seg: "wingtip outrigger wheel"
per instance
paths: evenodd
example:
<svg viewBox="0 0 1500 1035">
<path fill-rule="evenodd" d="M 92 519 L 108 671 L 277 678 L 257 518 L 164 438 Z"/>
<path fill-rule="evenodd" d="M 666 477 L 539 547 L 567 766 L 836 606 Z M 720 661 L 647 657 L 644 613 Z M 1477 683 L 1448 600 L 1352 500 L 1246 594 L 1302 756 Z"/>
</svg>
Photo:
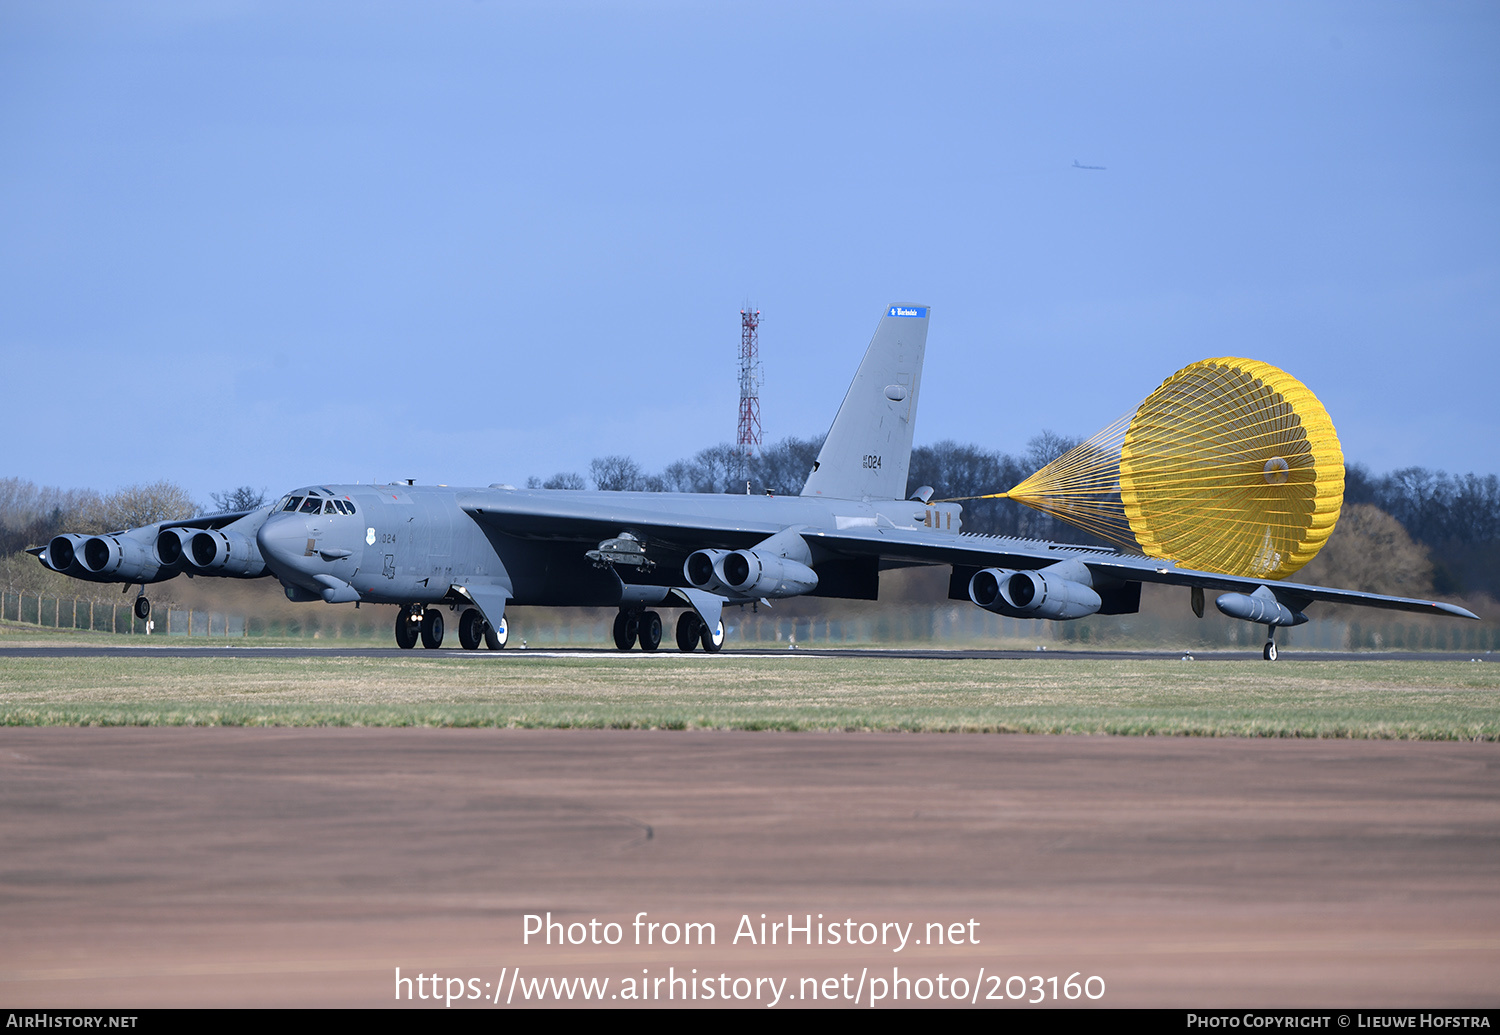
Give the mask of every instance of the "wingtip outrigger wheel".
<svg viewBox="0 0 1500 1035">
<path fill-rule="evenodd" d="M 1263 648 L 1263 660 L 1275 662 L 1278 656 L 1277 646 L 1274 640 L 1275 626 L 1268 626 L 1268 639 Z"/>
</svg>

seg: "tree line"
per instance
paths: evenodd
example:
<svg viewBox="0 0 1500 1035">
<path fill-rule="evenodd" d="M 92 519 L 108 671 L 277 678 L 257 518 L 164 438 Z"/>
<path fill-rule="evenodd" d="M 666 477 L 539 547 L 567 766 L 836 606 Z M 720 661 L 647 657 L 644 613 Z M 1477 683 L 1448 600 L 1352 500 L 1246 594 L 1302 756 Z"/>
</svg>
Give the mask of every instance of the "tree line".
<svg viewBox="0 0 1500 1035">
<path fill-rule="evenodd" d="M 1441 593 L 1489 592 L 1500 597 L 1500 477 L 1411 467 L 1378 476 L 1357 463 L 1346 468 L 1345 506 L 1368 504 L 1389 515 L 1432 555 L 1434 588 Z M 42 487 L 18 478 L 0 479 L 0 558 L 43 543 L 60 532 L 102 532 L 191 517 L 203 513 L 254 509 L 266 502 L 266 490 L 243 486 L 211 494 L 212 505 L 197 504 L 184 489 L 168 481 L 128 486 L 110 493 Z M 746 462 L 732 443 L 721 443 L 674 462 L 659 472 L 648 472 L 629 456 L 614 454 L 593 459 L 587 475 L 563 471 L 545 479 L 529 478 L 529 488 L 716 493 L 798 495 L 824 439 L 787 437 Z M 1045 430 L 1028 441 L 1024 452 L 1013 454 L 949 440 L 913 448 L 907 492 L 931 485 L 935 500 L 968 497 L 1007 490 L 1081 441 Z M 963 505 L 966 531 L 1076 542 L 1092 540 L 1080 530 L 1010 500 L 969 500 Z"/>
</svg>

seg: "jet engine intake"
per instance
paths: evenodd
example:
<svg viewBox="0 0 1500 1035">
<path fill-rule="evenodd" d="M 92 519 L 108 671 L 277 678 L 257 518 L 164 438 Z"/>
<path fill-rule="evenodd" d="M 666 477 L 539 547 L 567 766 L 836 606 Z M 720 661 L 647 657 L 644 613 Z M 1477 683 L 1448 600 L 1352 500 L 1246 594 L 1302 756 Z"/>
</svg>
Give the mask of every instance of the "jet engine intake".
<svg viewBox="0 0 1500 1035">
<path fill-rule="evenodd" d="M 1081 618 L 1099 612 L 1103 601 L 1093 588 L 1055 571 L 1012 571 L 1004 569 L 991 568 L 979 571 L 971 578 L 969 588 L 970 600 L 984 609 L 1011 617 L 1040 618 L 1064 620 Z"/>
<path fill-rule="evenodd" d="M 77 534 L 62 534 L 54 537 L 49 543 L 46 553 L 46 566 L 55 571 L 72 575 L 76 575 L 88 570 L 83 564 L 83 545 L 89 537 Z"/>
<path fill-rule="evenodd" d="M 163 565 L 176 565 L 184 560 L 189 542 L 198 530 L 191 528 L 176 527 L 164 529 L 158 534 L 155 545 L 157 556 Z"/>
<path fill-rule="evenodd" d="M 722 560 L 728 555 L 728 551 L 715 549 L 707 549 L 697 551 L 689 555 L 684 564 L 684 576 L 694 588 L 722 595 L 729 595 L 730 589 L 722 578 L 719 570 Z"/>
<path fill-rule="evenodd" d="M 255 540 L 241 534 L 219 530 L 198 531 L 188 539 L 184 553 L 187 564 L 199 571 L 228 575 L 257 577 L 265 573 L 266 567 Z"/>
<path fill-rule="evenodd" d="M 724 556 L 716 566 L 716 573 L 736 594 L 748 597 L 779 598 L 801 595 L 815 590 L 819 582 L 817 572 L 803 563 L 773 554 L 763 554 L 755 550 L 738 550 Z"/>
<path fill-rule="evenodd" d="M 87 538 L 82 544 L 81 559 L 83 567 L 95 576 L 106 576 L 113 580 L 128 581 L 149 580 L 155 576 L 160 567 L 154 555 L 138 540 L 122 535 L 109 534 Z"/>
</svg>

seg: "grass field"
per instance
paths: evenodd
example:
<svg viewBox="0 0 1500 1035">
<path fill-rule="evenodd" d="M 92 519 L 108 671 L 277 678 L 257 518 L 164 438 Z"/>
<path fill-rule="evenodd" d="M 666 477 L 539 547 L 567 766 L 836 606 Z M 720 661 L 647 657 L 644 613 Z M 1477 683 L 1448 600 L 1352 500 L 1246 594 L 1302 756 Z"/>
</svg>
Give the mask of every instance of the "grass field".
<svg viewBox="0 0 1500 1035">
<path fill-rule="evenodd" d="M 489 656 L 274 658 L 0 658 L 0 725 L 332 725 L 848 730 L 1500 740 L 1500 666 L 1489 663 L 1364 660 L 1269 665 L 1258 660 L 1197 662 L 1139 660 L 823 658 L 778 654 L 546 657 L 510 652 Z"/>
</svg>

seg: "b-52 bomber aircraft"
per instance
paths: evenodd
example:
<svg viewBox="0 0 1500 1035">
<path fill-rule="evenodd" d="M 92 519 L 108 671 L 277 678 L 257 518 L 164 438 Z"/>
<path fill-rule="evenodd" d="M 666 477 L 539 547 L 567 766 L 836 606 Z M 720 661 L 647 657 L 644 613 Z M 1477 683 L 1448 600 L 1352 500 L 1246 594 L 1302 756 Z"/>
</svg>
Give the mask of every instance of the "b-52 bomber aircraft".
<svg viewBox="0 0 1500 1035">
<path fill-rule="evenodd" d="M 62 534 L 32 551 L 49 568 L 84 580 L 141 584 L 136 615 L 150 615 L 144 586 L 185 574 L 247 578 L 274 576 L 290 600 L 401 604 L 394 635 L 401 648 L 441 646 L 445 606 L 457 614 L 459 641 L 468 650 L 505 647 L 510 605 L 618 607 L 613 640 L 619 649 L 657 650 L 664 634 L 659 608 L 679 608 L 674 637 L 680 650 L 719 651 L 724 641 L 723 608 L 804 595 L 876 600 L 881 570 L 916 565 L 951 565 L 950 596 L 1010 617 L 1060 620 L 1137 612 L 1143 582 L 1191 587 L 1200 615 L 1203 589 L 1220 591 L 1219 610 L 1269 629 L 1264 657 L 1275 660 L 1275 629 L 1305 622 L 1304 607 L 1319 601 L 1476 618 L 1451 604 L 1188 570 L 1168 561 L 1096 547 L 964 533 L 959 503 L 933 502 L 930 488 L 905 496 L 930 311 L 925 306 L 891 306 L 883 315 L 799 497 L 425 486 L 335 484 L 306 486 L 261 509 L 167 522 L 99 535 Z"/>
</svg>

